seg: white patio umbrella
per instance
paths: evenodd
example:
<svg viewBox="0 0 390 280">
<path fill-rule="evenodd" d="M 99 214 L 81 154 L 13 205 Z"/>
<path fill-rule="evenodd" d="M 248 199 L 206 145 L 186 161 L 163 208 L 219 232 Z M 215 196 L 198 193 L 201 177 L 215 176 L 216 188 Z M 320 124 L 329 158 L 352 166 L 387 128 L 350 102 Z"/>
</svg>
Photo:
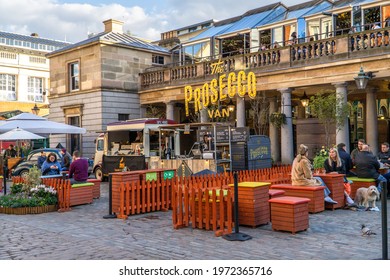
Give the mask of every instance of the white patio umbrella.
<svg viewBox="0 0 390 280">
<path fill-rule="evenodd" d="M 16 128 L 2 134 L 0 134 L 0 141 L 17 141 L 17 146 L 19 146 L 19 141 L 22 140 L 42 139 L 46 138 L 22 129 L 20 128 Z M 18 151 L 18 157 L 19 155 L 19 149 Z M 1 146 L 2 148 L 2 144 L 1 142 Z"/>
<path fill-rule="evenodd" d="M 45 118 L 29 113 L 21 113 L 21 114 L 6 120 L 0 124 L 0 133 L 4 133 L 16 128 L 20 128 L 33 133 L 41 135 L 60 134 L 82 134 L 86 132 L 86 129 L 62 123 L 50 121 Z"/>
<path fill-rule="evenodd" d="M 19 140 L 27 140 L 38 139 L 42 139 L 46 138 L 22 129 L 20 128 L 15 128 L 10 131 L 0 134 L 0 141 L 4 141 L 6 140 L 10 141 Z"/>
</svg>

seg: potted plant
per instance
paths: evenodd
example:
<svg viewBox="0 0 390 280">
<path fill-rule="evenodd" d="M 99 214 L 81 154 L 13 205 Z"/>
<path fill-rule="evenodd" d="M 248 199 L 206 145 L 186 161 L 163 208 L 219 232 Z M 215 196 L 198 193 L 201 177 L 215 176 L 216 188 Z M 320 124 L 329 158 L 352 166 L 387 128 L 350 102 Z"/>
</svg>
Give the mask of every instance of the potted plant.
<svg viewBox="0 0 390 280">
<path fill-rule="evenodd" d="M 32 167 L 30 170 L 28 175 L 23 183 L 13 184 L 10 189 L 10 194 L 0 197 L 0 213 L 15 214 L 34 214 L 43 213 L 56 210 L 58 201 L 57 197 L 57 193 L 54 188 L 41 184 L 41 171 L 36 167 Z"/>
<path fill-rule="evenodd" d="M 314 170 L 319 170 L 317 169 L 323 170 L 324 168 L 324 163 L 326 159 L 327 159 L 329 155 L 329 151 L 323 146 L 322 146 L 320 151 L 318 152 L 317 153 L 313 160 L 313 166 Z"/>
<path fill-rule="evenodd" d="M 283 125 L 287 123 L 286 116 L 284 113 L 275 112 L 271 114 L 270 115 L 270 119 L 269 119 L 271 124 L 278 128 L 279 128 Z"/>
</svg>

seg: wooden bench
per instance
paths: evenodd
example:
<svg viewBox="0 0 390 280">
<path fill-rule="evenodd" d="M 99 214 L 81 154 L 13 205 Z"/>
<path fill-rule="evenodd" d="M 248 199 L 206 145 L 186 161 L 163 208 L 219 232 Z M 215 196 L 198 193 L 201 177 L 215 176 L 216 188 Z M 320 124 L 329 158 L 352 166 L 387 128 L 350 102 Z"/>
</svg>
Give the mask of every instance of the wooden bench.
<svg viewBox="0 0 390 280">
<path fill-rule="evenodd" d="M 347 177 L 348 180 L 352 181 L 351 188 L 351 192 L 350 196 L 353 200 L 355 197 L 357 189 L 361 188 L 362 187 L 368 188 L 369 186 L 374 185 L 376 186 L 376 180 L 372 178 L 365 178 L 351 177 Z"/>
<path fill-rule="evenodd" d="M 270 199 L 269 202 L 271 206 L 271 221 L 273 230 L 288 231 L 294 234 L 299 231 L 306 230 L 309 226 L 309 219 L 308 204 L 311 200 L 307 198 L 284 196 Z"/>
<path fill-rule="evenodd" d="M 344 174 L 333 174 L 327 173 L 329 174 L 314 174 L 314 176 L 317 176 L 321 178 L 324 182 L 330 191 L 331 192 L 329 196 L 338 203 L 337 204 L 325 203 L 325 208 L 327 209 L 334 210 L 340 208 L 344 208 L 345 204 L 344 185 Z"/>
<path fill-rule="evenodd" d="M 271 186 L 271 189 L 277 189 L 285 191 L 285 195 L 310 199 L 309 206 L 308 204 L 309 213 L 316 213 L 321 212 L 325 210 L 324 196 L 324 192 L 325 186 L 294 186 L 290 184 L 277 184 Z"/>
<path fill-rule="evenodd" d="M 93 198 L 100 198 L 100 188 L 101 180 L 97 179 L 89 179 L 86 181 L 94 184 L 93 189 Z"/>
<path fill-rule="evenodd" d="M 89 204 L 93 202 L 93 188 L 94 184 L 92 183 L 87 183 L 89 182 L 85 183 L 75 184 L 71 185 L 70 194 L 70 206 L 72 206 L 84 204 Z"/>
<path fill-rule="evenodd" d="M 270 189 L 269 192 L 269 199 L 280 197 L 284 196 L 285 195 L 285 191 L 284 190 Z M 271 206 L 269 201 L 270 217 L 270 221 L 271 219 Z"/>
</svg>

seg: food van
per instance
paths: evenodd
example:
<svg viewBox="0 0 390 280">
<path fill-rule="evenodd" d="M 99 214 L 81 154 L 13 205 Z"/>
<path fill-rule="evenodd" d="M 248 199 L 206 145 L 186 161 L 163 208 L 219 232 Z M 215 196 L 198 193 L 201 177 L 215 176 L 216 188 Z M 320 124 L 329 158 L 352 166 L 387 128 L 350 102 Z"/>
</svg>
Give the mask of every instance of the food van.
<svg viewBox="0 0 390 280">
<path fill-rule="evenodd" d="M 93 171 L 97 179 L 103 180 L 108 177 L 108 173 L 126 170 L 140 170 L 147 169 L 151 157 L 159 156 L 161 141 L 159 138 L 159 127 L 163 125 L 177 124 L 173 120 L 154 118 L 143 118 L 124 121 L 120 121 L 108 124 L 106 131 L 98 136 L 95 142 L 95 151 Z"/>
</svg>

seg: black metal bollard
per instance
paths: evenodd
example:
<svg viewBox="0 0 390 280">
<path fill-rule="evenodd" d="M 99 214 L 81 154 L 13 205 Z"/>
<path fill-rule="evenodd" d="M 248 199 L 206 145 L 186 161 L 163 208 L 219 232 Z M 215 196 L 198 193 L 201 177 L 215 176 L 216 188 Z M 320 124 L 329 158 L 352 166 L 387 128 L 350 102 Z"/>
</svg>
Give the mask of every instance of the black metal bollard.
<svg viewBox="0 0 390 280">
<path fill-rule="evenodd" d="M 109 174 L 109 214 L 102 217 L 105 219 L 116 218 L 117 218 L 116 214 L 113 214 L 112 211 L 112 174 Z"/>
<path fill-rule="evenodd" d="M 239 227 L 238 206 L 238 174 L 236 171 L 233 173 L 234 183 L 234 214 L 235 232 L 231 234 L 224 235 L 223 238 L 229 241 L 244 241 L 252 239 L 252 237 L 244 233 L 240 233 L 239 231 Z"/>
<path fill-rule="evenodd" d="M 8 170 L 7 163 L 4 163 L 3 168 L 3 179 L 4 191 L 4 195 L 6 195 L 7 189 L 7 184 Z"/>
<path fill-rule="evenodd" d="M 387 182 L 382 182 L 382 186 L 381 201 L 382 209 L 381 213 L 382 221 L 382 259 L 384 260 L 388 260 L 388 241 L 387 222 Z"/>
</svg>

